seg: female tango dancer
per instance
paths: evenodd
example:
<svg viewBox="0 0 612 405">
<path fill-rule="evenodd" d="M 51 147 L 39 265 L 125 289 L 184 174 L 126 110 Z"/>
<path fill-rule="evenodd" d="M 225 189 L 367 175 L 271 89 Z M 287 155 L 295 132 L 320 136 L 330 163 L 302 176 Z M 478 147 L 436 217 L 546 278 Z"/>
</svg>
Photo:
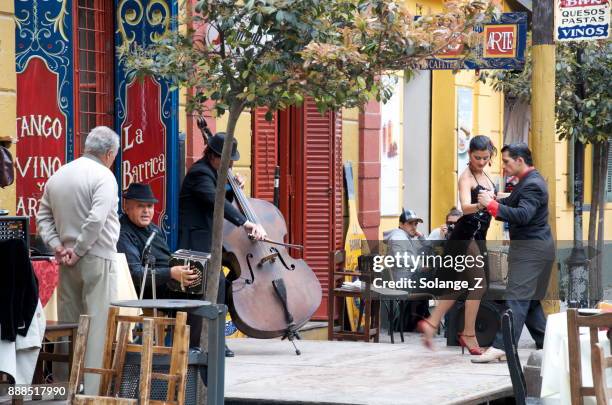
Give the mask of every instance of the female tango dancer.
<svg viewBox="0 0 612 405">
<path fill-rule="evenodd" d="M 485 167 L 490 164 L 492 158 L 496 153 L 496 149 L 488 136 L 478 135 L 471 140 L 469 146 L 469 161 L 468 166 L 461 174 L 458 181 L 459 192 L 461 207 L 464 215 L 460 218 L 449 237 L 445 254 L 477 256 L 483 254 L 486 248 L 485 243 L 491 217 L 484 207 L 478 203 L 478 195 L 481 190 L 493 190 L 496 194 L 495 186 L 485 171 Z M 479 346 L 475 332 L 475 323 L 481 298 L 485 290 L 484 285 L 482 289 L 475 289 L 469 292 L 465 304 L 464 331 L 458 334 L 458 339 L 463 351 L 466 346 L 471 355 L 480 355 L 484 351 Z M 430 317 L 419 322 L 417 328 L 423 335 L 423 342 L 426 347 L 432 349 L 432 339 L 437 330 L 441 319 L 457 300 L 457 293 L 450 298 L 441 300 L 431 313 Z M 470 281 L 477 277 L 485 278 L 484 266 L 473 266 L 463 272 L 462 277 L 469 277 Z"/>
</svg>

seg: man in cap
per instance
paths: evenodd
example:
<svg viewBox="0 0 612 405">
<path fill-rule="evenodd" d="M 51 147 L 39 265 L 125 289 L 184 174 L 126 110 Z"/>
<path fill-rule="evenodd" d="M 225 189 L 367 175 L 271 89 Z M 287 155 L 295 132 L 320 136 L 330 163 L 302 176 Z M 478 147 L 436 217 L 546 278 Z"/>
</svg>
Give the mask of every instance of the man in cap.
<svg viewBox="0 0 612 405">
<path fill-rule="evenodd" d="M 424 221 L 412 210 L 407 210 L 403 209 L 399 219 L 399 224 L 398 228 L 385 232 L 383 236 L 384 240 L 387 245 L 387 255 L 394 256 L 398 253 L 402 255 L 406 254 L 416 257 L 421 254 L 425 246 L 426 237 L 418 231 L 418 224 Z M 410 277 L 412 272 L 410 268 L 394 268 L 394 277 L 397 279 L 404 277 Z"/>
<path fill-rule="evenodd" d="M 218 172 L 221 164 L 221 155 L 226 133 L 220 132 L 209 138 L 203 157 L 192 165 L 184 179 L 179 196 L 179 235 L 178 244 L 180 248 L 205 252 L 210 252 L 212 243 L 213 214 Z M 224 211 L 224 218 L 236 226 L 244 227 L 246 232 L 251 234 L 257 239 L 264 239 L 267 235 L 262 226 L 249 221 L 231 202 L 234 194 L 227 190 Z M 201 317 L 188 317 L 188 321 L 191 327 L 190 346 L 195 347 L 199 346 L 201 326 Z M 222 272 L 219 281 L 218 303 L 225 303 L 226 280 Z M 240 158 L 237 141 L 233 140 L 230 167 Z M 233 356 L 232 352 L 226 347 L 226 356 Z M 239 184 L 243 185 L 244 181 L 238 177 Z"/>
<path fill-rule="evenodd" d="M 117 251 L 125 254 L 132 278 L 137 291 L 141 292 L 144 269 L 144 260 L 142 256 L 146 242 L 152 232 L 157 232 L 151 244 L 151 254 L 155 258 L 156 284 L 156 298 L 169 298 L 167 283 L 173 279 L 188 287 L 197 277 L 187 266 L 168 266 L 171 255 L 164 232 L 152 222 L 154 214 L 154 204 L 158 202 L 149 184 L 131 183 L 124 195 L 124 214 L 120 219 L 120 234 L 117 246 Z M 151 286 L 152 280 L 151 273 L 149 273 L 144 288 L 144 298 L 152 298 L 152 291 Z"/>
</svg>

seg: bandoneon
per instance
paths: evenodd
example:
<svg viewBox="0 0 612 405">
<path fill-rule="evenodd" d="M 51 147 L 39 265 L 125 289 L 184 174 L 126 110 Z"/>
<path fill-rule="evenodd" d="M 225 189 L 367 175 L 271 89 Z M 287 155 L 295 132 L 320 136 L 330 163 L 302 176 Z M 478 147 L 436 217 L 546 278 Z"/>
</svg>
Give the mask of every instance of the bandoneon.
<svg viewBox="0 0 612 405">
<path fill-rule="evenodd" d="M 206 289 L 208 269 L 211 255 L 208 253 L 182 249 L 172 253 L 169 265 L 170 267 L 184 265 L 188 266 L 198 277 L 195 282 L 189 285 L 185 285 L 182 280 L 178 281 L 173 279 L 168 283 L 168 287 L 172 290 L 197 295 L 203 295 Z"/>
</svg>

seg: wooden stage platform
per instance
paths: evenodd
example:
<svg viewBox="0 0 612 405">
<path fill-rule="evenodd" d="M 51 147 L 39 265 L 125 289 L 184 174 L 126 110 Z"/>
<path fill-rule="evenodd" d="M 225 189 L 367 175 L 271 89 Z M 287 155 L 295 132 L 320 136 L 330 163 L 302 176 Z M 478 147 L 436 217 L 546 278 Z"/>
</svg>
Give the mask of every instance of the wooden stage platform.
<svg viewBox="0 0 612 405">
<path fill-rule="evenodd" d="M 460 347 L 446 347 L 444 338 L 437 338 L 435 352 L 423 349 L 418 334 L 408 334 L 405 343 L 374 343 L 303 340 L 297 343 L 303 354 L 297 357 L 290 342 L 277 340 L 235 339 L 228 340 L 228 344 L 237 356 L 226 360 L 225 396 L 227 404 L 374 404 L 386 405 L 415 404 L 477 404 L 500 398 L 512 397 L 512 387 L 506 363 L 486 364 L 472 364 L 468 353 L 462 356 Z M 531 349 L 520 349 L 521 362 L 525 364 Z"/>
</svg>

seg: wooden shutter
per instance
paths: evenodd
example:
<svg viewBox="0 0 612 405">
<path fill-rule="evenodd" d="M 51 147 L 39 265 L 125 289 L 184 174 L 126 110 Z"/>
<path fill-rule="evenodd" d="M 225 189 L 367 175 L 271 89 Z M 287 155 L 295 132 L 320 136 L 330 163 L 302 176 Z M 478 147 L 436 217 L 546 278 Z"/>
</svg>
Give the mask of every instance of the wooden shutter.
<svg viewBox="0 0 612 405">
<path fill-rule="evenodd" d="M 304 248 L 303 257 L 318 277 L 323 291 L 323 302 L 313 317 L 317 319 L 325 319 L 327 314 L 327 294 L 329 279 L 328 275 L 329 267 L 329 253 L 341 242 L 342 226 L 342 214 L 341 193 L 342 188 L 341 165 L 341 129 L 334 125 L 338 121 L 335 113 L 320 114 L 312 100 L 306 100 L 303 107 L 303 148 L 304 154 L 302 179 L 303 185 L 303 242 Z"/>
<path fill-rule="evenodd" d="M 253 197 L 273 202 L 274 190 L 274 180 L 275 168 L 278 164 L 278 126 L 277 113 L 274 113 L 273 121 L 266 121 L 265 116 L 268 108 L 256 108 L 252 115 L 252 192 Z"/>
</svg>

